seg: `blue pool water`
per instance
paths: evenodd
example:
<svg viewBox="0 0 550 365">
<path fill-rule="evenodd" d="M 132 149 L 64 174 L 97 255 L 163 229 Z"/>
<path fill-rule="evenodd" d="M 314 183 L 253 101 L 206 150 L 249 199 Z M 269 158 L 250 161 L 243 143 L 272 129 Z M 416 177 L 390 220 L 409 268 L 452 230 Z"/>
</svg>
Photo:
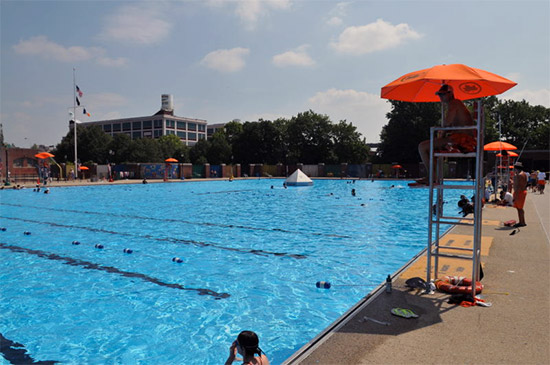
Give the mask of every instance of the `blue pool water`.
<svg viewBox="0 0 550 365">
<path fill-rule="evenodd" d="M 71 364 L 132 364 L 139 363 L 172 364 L 219 364 L 225 360 L 229 346 L 242 329 L 258 332 L 261 346 L 275 365 L 281 363 L 426 246 L 428 189 L 409 189 L 404 181 L 376 181 L 316 180 L 314 186 L 283 189 L 281 179 L 162 184 L 52 188 L 49 195 L 26 190 L 0 192 L 0 232 L 0 335 L 18 344 L 34 362 L 50 360 Z M 448 214 L 457 213 L 456 202 L 464 191 L 456 190 L 446 196 Z M 317 289 L 315 283 L 322 280 L 332 283 L 332 289 Z M 124 248 L 134 250 L 131 254 L 123 253 Z M 171 260 L 176 257 L 181 258 L 181 264 Z"/>
</svg>

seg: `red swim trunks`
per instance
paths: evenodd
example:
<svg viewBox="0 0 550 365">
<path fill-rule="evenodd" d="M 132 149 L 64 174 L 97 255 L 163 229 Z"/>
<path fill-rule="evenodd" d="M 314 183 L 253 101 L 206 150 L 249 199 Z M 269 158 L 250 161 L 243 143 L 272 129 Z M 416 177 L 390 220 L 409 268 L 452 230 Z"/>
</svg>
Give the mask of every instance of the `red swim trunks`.
<svg viewBox="0 0 550 365">
<path fill-rule="evenodd" d="M 523 191 L 515 191 L 514 194 L 514 208 L 521 209 L 523 209 L 525 202 L 526 197 L 527 195 L 527 191 L 525 190 Z"/>
</svg>

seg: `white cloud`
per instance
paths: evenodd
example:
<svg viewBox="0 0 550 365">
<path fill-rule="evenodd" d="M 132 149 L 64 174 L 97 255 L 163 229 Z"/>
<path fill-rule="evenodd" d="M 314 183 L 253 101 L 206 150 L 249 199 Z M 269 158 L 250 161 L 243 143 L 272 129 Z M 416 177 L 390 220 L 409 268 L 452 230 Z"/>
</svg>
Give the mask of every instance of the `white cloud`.
<svg viewBox="0 0 550 365">
<path fill-rule="evenodd" d="M 95 57 L 101 52 L 101 48 L 89 48 L 78 46 L 73 46 L 67 48 L 49 40 L 46 36 L 41 35 L 24 40 L 13 46 L 16 53 L 30 55 L 39 55 L 45 58 L 49 58 L 64 62 L 72 62 L 88 60 Z"/>
<path fill-rule="evenodd" d="M 331 26 L 338 26 L 342 24 L 343 22 L 343 21 L 340 17 L 334 16 L 336 17 L 331 17 L 326 23 Z"/>
<path fill-rule="evenodd" d="M 395 47 L 403 43 L 407 40 L 414 40 L 423 37 L 411 28 L 408 24 L 402 23 L 395 26 L 379 18 L 376 22 L 361 26 L 354 26 L 346 28 L 340 35 L 336 42 L 331 42 L 330 46 L 338 52 L 358 55 L 370 53 L 386 49 Z"/>
<path fill-rule="evenodd" d="M 507 100 L 521 101 L 523 100 L 527 101 L 530 105 L 534 106 L 541 105 L 545 107 L 550 108 L 550 89 L 541 89 L 539 90 L 522 90 L 511 92 L 506 92 L 502 97 L 496 96 L 498 97 Z"/>
<path fill-rule="evenodd" d="M 116 58 L 103 57 L 103 56 L 97 58 L 97 63 L 103 66 L 114 67 L 119 67 L 123 66 L 127 64 L 127 59 L 125 58 Z"/>
<path fill-rule="evenodd" d="M 102 93 L 90 94 L 85 95 L 86 99 L 85 100 L 87 105 L 92 106 L 97 109 L 102 108 L 109 108 L 123 106 L 127 104 L 128 102 L 127 98 L 119 94 L 107 92 Z"/>
<path fill-rule="evenodd" d="M 105 26 L 103 30 L 99 35 L 101 39 L 143 45 L 147 45 L 156 43 L 164 39 L 169 35 L 172 28 L 172 24 L 165 20 L 166 16 L 161 8 L 157 7 L 158 3 L 152 2 L 147 2 L 139 5 L 127 5 L 122 7 L 114 14 L 107 17 L 105 21 Z"/>
<path fill-rule="evenodd" d="M 119 58 L 114 60 L 105 56 L 105 49 L 98 47 L 87 47 L 77 46 L 65 47 L 49 40 L 46 36 L 40 36 L 32 37 L 27 40 L 22 40 L 17 44 L 12 47 L 16 53 L 26 55 L 36 55 L 47 59 L 51 59 L 67 63 L 94 60 L 99 64 L 105 66 L 122 66 L 127 63 L 125 58 Z M 105 60 L 112 60 L 106 63 Z"/>
<path fill-rule="evenodd" d="M 338 26 L 342 24 L 343 24 L 343 18 L 347 16 L 347 7 L 348 7 L 350 3 L 348 2 L 341 2 L 336 4 L 336 5 L 329 13 L 330 18 L 326 21 L 327 24 L 331 26 Z"/>
<path fill-rule="evenodd" d="M 315 61 L 307 54 L 306 49 L 310 46 L 306 45 L 302 45 L 294 50 L 285 52 L 281 54 L 275 55 L 272 60 L 273 64 L 278 67 L 295 66 L 305 66 L 305 67 L 314 65 Z"/>
<path fill-rule="evenodd" d="M 201 60 L 201 64 L 209 68 L 226 73 L 236 72 L 245 67 L 245 58 L 250 52 L 248 48 L 237 47 L 239 48 L 217 50 L 209 53 Z"/>
<path fill-rule="evenodd" d="M 506 78 L 514 82 L 518 83 L 521 79 L 521 74 L 518 72 L 513 72 L 503 76 Z"/>
<path fill-rule="evenodd" d="M 328 115 L 334 123 L 344 120 L 353 124 L 368 142 L 378 142 L 382 127 L 387 124 L 386 113 L 390 111 L 390 105 L 378 95 L 358 91 L 350 89 L 346 90 L 330 89 L 319 93 L 308 99 L 308 107 L 318 113 Z"/>
<path fill-rule="evenodd" d="M 209 0 L 205 2 L 208 6 L 220 8 L 227 4 L 234 7 L 234 12 L 248 30 L 254 30 L 260 18 L 267 16 L 272 10 L 288 10 L 291 6 L 291 0 L 247 0 L 243 1 L 223 0 Z"/>
</svg>

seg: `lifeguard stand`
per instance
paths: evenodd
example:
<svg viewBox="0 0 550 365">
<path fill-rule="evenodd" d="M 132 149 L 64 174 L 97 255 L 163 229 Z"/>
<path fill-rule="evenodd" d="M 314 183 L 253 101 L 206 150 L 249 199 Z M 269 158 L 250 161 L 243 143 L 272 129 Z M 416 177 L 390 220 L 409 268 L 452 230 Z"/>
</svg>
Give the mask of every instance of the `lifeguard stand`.
<svg viewBox="0 0 550 365">
<path fill-rule="evenodd" d="M 434 262 L 433 277 L 438 279 L 439 263 L 439 257 L 469 260 L 472 265 L 472 282 L 479 281 L 480 269 L 481 232 L 482 226 L 482 199 L 484 195 L 483 161 L 484 131 L 484 119 L 481 98 L 474 103 L 474 111 L 477 116 L 477 122 L 475 126 L 455 127 L 432 127 L 430 131 L 429 202 L 429 219 L 427 261 L 427 283 L 432 280 L 432 259 Z M 467 132 L 472 130 L 476 133 L 477 143 L 475 152 L 463 153 L 434 151 L 434 141 L 439 131 L 445 132 Z M 443 207 L 444 194 L 449 189 L 471 189 L 474 196 L 474 218 L 445 216 Z M 448 157 L 459 158 L 468 158 L 475 159 L 475 173 L 473 185 L 468 182 L 471 180 L 463 180 L 464 184 L 447 184 L 443 175 L 443 160 Z M 460 254 L 445 252 L 448 247 L 441 248 L 440 244 L 441 224 L 469 226 L 472 230 L 473 248 L 452 247 L 453 251 L 459 250 L 465 253 Z M 475 296 L 475 282 L 472 286 L 472 296 Z M 444 118 L 444 112 L 441 117 Z"/>
</svg>

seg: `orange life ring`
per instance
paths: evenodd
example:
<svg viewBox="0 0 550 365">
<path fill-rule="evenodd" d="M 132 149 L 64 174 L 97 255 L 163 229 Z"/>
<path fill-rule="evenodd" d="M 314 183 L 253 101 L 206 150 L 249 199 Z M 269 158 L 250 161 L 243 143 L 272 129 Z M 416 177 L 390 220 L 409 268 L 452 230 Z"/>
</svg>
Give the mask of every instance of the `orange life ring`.
<svg viewBox="0 0 550 365">
<path fill-rule="evenodd" d="M 446 276 L 442 279 L 435 280 L 435 285 L 438 290 L 448 293 L 455 294 L 468 294 L 472 292 L 472 280 L 468 278 L 455 276 Z M 478 281 L 475 284 L 475 290 L 476 294 L 482 293 L 483 288 L 483 284 Z"/>
</svg>

